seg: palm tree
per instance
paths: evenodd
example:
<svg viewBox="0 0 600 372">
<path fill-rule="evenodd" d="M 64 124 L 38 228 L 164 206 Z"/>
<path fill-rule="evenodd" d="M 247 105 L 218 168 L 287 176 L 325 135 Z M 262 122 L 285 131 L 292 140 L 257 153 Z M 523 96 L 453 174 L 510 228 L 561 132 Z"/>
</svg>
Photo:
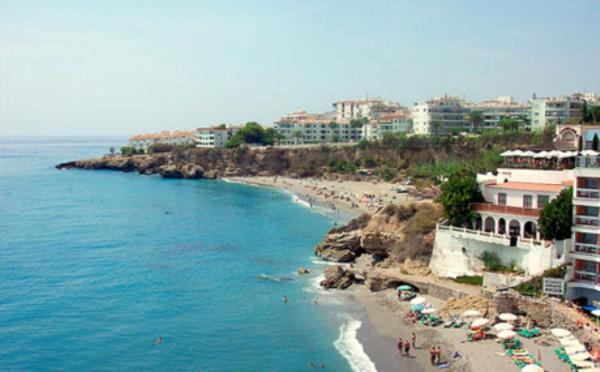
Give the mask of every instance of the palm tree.
<svg viewBox="0 0 600 372">
<path fill-rule="evenodd" d="M 295 144 L 299 144 L 300 139 L 303 138 L 303 134 L 301 130 L 295 130 L 292 132 L 292 136 L 295 140 Z"/>
<path fill-rule="evenodd" d="M 471 131 L 474 132 L 479 132 L 482 124 L 484 123 L 484 120 L 483 115 L 481 111 L 471 111 L 468 116 L 468 120 L 471 124 Z"/>
</svg>

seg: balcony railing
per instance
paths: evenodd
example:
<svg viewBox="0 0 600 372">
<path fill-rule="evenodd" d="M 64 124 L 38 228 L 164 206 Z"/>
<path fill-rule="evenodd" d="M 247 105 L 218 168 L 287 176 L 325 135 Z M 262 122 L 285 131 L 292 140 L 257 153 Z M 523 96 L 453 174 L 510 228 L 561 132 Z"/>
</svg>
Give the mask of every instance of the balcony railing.
<svg viewBox="0 0 600 372">
<path fill-rule="evenodd" d="M 511 240 L 510 236 L 502 234 L 496 234 L 496 233 L 451 226 L 442 224 L 437 224 L 437 230 L 444 231 L 448 231 L 459 237 L 466 238 L 503 245 L 510 246 Z M 531 238 L 527 238 L 517 237 L 517 246 L 522 248 L 541 247 L 549 247 L 554 243 L 551 241 L 538 240 Z"/>
<path fill-rule="evenodd" d="M 577 187 L 576 197 L 579 198 L 596 199 L 600 199 L 600 190 L 594 189 L 589 189 L 581 188 Z"/>
<path fill-rule="evenodd" d="M 586 168 L 600 168 L 600 157 L 598 156 L 580 156 L 578 157 L 577 158 L 577 164 L 576 162 L 577 167 Z"/>
<path fill-rule="evenodd" d="M 534 217 L 539 217 L 541 209 L 535 208 L 526 208 L 510 206 L 500 205 L 488 203 L 473 203 L 473 206 L 476 211 L 487 212 L 508 214 L 525 216 Z"/>
<path fill-rule="evenodd" d="M 589 216 L 577 215 L 575 219 L 575 224 L 578 225 L 588 227 L 596 227 L 600 225 L 600 221 L 599 217 L 595 216 Z"/>
<path fill-rule="evenodd" d="M 590 255 L 599 255 L 600 253 L 600 246 L 595 244 L 592 244 L 575 242 L 573 251 L 574 253 L 578 253 Z"/>
<path fill-rule="evenodd" d="M 579 281 L 592 283 L 596 285 L 600 283 L 600 279 L 596 273 L 591 273 L 583 271 L 575 271 L 574 274 L 574 280 Z"/>
</svg>

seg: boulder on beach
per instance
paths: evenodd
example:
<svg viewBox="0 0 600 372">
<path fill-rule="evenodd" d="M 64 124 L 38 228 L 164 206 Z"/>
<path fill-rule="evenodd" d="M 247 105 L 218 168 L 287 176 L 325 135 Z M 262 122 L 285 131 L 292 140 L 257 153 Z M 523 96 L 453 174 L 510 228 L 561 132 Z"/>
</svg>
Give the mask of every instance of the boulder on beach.
<svg viewBox="0 0 600 372">
<path fill-rule="evenodd" d="M 342 268 L 341 266 L 331 266 L 324 271 L 325 279 L 319 284 L 325 288 L 332 288 L 345 289 L 352 285 L 354 281 L 354 274 L 351 272 Z"/>
</svg>

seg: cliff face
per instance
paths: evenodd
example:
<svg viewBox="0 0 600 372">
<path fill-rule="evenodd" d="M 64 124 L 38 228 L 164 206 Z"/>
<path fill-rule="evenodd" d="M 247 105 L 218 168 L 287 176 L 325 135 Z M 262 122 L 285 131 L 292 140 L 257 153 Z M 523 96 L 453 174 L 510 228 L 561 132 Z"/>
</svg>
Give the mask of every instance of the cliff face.
<svg viewBox="0 0 600 372">
<path fill-rule="evenodd" d="M 331 230 L 315 250 L 316 254 L 327 261 L 353 263 L 348 273 L 338 270 L 334 273 L 326 273 L 326 281 L 322 284 L 328 288 L 346 288 L 350 279 L 360 278 L 366 282 L 372 290 L 386 289 L 389 285 L 399 282 L 393 275 L 398 274 L 427 275 L 428 271 L 427 267 L 433 245 L 433 234 L 435 225 L 441 214 L 441 207 L 430 202 L 415 202 L 401 205 L 390 204 L 372 216 L 364 215 L 351 221 L 347 225 Z"/>
</svg>

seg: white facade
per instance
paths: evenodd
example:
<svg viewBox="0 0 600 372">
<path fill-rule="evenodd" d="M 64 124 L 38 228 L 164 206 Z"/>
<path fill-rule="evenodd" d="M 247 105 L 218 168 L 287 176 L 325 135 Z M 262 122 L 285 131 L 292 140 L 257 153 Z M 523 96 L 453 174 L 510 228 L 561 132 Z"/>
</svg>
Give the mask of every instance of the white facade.
<svg viewBox="0 0 600 372">
<path fill-rule="evenodd" d="M 129 145 L 139 150 L 147 151 L 150 146 L 157 144 L 182 145 L 190 145 L 195 142 L 194 131 L 164 131 L 159 133 L 141 134 L 132 136 L 129 140 Z"/>
<path fill-rule="evenodd" d="M 471 125 L 468 121 L 468 117 L 469 109 L 461 99 L 445 95 L 441 97 L 432 99 L 424 103 L 416 104 L 412 107 L 413 127 L 414 134 L 427 135 L 446 135 L 458 132 L 467 132 L 471 130 Z"/>
<path fill-rule="evenodd" d="M 280 144 L 291 145 L 327 143 L 343 142 L 341 143 L 355 142 L 361 139 L 361 128 L 355 128 L 348 124 L 338 124 L 334 122 L 330 123 L 320 122 L 304 122 L 280 121 L 274 124 L 274 129 L 284 137 Z"/>
<path fill-rule="evenodd" d="M 530 108 L 529 106 L 520 104 L 513 99 L 513 97 L 507 96 L 500 96 L 493 100 L 485 101 L 475 105 L 470 106 L 470 110 L 481 112 L 483 120 L 483 122 L 480 129 L 499 129 L 499 123 L 502 119 L 509 118 L 519 121 L 521 127 L 525 129 L 529 129 L 530 125 L 528 120 Z"/>
<path fill-rule="evenodd" d="M 399 116 L 395 116 L 393 117 L 385 117 L 378 120 L 363 125 L 361 130 L 362 138 L 369 140 L 382 140 L 385 133 L 407 133 L 411 131 L 412 125 L 412 121 L 407 115 Z"/>
<path fill-rule="evenodd" d="M 380 99 L 361 99 L 359 100 L 344 100 L 333 103 L 336 116 L 335 117 L 335 121 L 339 123 L 349 123 L 351 120 L 364 118 L 371 119 L 375 119 L 380 116 L 405 111 L 406 109 L 398 104 L 397 103 L 387 102 Z"/>
<path fill-rule="evenodd" d="M 538 98 L 531 100 L 531 125 L 532 129 L 542 129 L 548 125 L 553 124 L 564 124 L 573 121 L 580 121 L 583 116 L 583 111 L 584 101 L 582 100 L 570 97 L 551 97 L 547 98 Z"/>
<path fill-rule="evenodd" d="M 226 142 L 234 136 L 240 129 L 240 127 L 218 127 L 198 128 L 196 131 L 196 146 L 203 148 L 220 148 L 224 147 Z"/>
</svg>

